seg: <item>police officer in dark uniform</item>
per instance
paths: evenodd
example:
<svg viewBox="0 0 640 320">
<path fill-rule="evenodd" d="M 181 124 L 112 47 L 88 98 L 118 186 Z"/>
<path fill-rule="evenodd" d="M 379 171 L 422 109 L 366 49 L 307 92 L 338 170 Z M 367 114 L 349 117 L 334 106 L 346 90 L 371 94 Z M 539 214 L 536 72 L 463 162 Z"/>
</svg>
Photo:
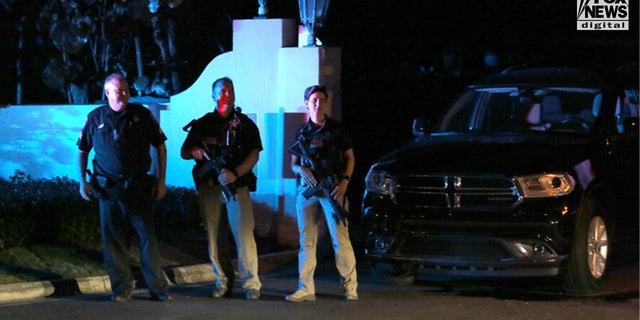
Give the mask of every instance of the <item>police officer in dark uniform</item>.
<svg viewBox="0 0 640 320">
<path fill-rule="evenodd" d="M 104 92 L 108 100 L 108 104 L 97 108 L 89 113 L 77 143 L 79 150 L 80 195 L 86 200 L 99 199 L 104 262 L 110 279 L 112 291 L 112 301 L 122 302 L 129 301 L 134 287 L 134 276 L 130 266 L 129 251 L 130 237 L 128 230 L 133 227 L 139 240 L 142 273 L 153 301 L 165 301 L 171 298 L 167 291 L 168 283 L 161 267 L 162 263 L 154 230 L 153 201 L 164 197 L 166 193 L 165 177 L 166 169 L 166 137 L 151 112 L 140 104 L 129 103 L 129 86 L 125 78 L 119 74 L 111 74 L 104 81 Z M 150 145 L 157 149 L 158 169 L 157 176 L 148 175 L 151 166 Z M 88 157 L 92 149 L 96 152 L 93 161 L 93 173 L 90 177 L 90 182 L 86 182 Z"/>
</svg>

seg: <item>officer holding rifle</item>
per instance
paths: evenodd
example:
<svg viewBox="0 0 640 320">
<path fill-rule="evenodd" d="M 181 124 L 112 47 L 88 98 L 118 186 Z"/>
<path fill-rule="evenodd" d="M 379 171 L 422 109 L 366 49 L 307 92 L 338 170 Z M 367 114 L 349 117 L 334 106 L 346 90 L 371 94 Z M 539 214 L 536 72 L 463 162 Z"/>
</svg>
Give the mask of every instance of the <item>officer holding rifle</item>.
<svg viewBox="0 0 640 320">
<path fill-rule="evenodd" d="M 216 281 L 216 286 L 212 294 L 215 299 L 225 296 L 232 284 L 227 282 L 234 276 L 225 274 L 220 263 L 217 238 L 220 226 L 221 216 L 226 208 L 229 222 L 237 248 L 238 258 L 238 269 L 246 300 L 257 300 L 260 296 L 261 283 L 258 276 L 258 265 L 257 248 L 254 236 L 254 227 L 255 223 L 250 191 L 256 191 L 256 178 L 252 171 L 259 158 L 259 153 L 262 149 L 258 128 L 252 120 L 235 107 L 235 94 L 232 80 L 225 77 L 214 81 L 212 85 L 213 100 L 217 103 L 216 109 L 189 124 L 190 130 L 181 148 L 181 157 L 186 160 L 195 159 L 196 163 L 192 172 L 199 195 L 200 210 L 207 231 L 209 247 L 209 254 Z"/>
<path fill-rule="evenodd" d="M 292 154 L 291 169 L 297 176 L 297 193 L 296 204 L 300 247 L 298 255 L 298 287 L 295 292 L 285 297 L 286 301 L 295 302 L 312 301 L 316 299 L 315 293 L 314 274 L 317 263 L 316 255 L 318 236 L 318 222 L 323 212 L 332 241 L 336 265 L 340 278 L 345 301 L 358 300 L 357 289 L 356 259 L 349 236 L 346 212 L 347 205 L 346 192 L 355 163 L 352 139 L 342 124 L 338 121 L 326 115 L 328 92 L 323 85 L 315 85 L 305 89 L 304 100 L 310 119 L 295 132 L 295 141 L 289 150 Z"/>
</svg>

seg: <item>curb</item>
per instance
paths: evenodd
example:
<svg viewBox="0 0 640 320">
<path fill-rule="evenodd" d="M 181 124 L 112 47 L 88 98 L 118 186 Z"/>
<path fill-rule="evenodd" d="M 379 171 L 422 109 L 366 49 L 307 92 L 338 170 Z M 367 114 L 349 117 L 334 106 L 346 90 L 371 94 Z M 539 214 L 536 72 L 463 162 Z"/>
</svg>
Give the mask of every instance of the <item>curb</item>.
<svg viewBox="0 0 640 320">
<path fill-rule="evenodd" d="M 111 291 L 108 275 L 91 277 L 19 283 L 0 285 L 0 303 L 4 303 L 48 297 L 51 296 L 63 296 L 83 294 L 104 294 L 112 292 Z M 203 263 L 194 265 L 170 267 L 163 268 L 171 286 L 176 285 L 216 281 L 209 263 Z M 259 273 L 264 274 L 268 273 L 280 266 L 297 258 L 298 250 L 291 250 L 281 252 L 259 255 Z"/>
</svg>

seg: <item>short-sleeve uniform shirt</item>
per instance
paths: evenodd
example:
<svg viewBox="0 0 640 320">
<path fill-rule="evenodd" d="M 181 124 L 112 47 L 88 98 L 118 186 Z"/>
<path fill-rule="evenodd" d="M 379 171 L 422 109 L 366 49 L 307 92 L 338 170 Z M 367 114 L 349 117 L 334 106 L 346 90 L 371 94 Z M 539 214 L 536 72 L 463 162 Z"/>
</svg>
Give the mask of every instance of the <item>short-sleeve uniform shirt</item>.
<svg viewBox="0 0 640 320">
<path fill-rule="evenodd" d="M 104 175 L 116 179 L 126 176 L 133 176 L 145 174 L 150 170 L 151 163 L 150 146 L 159 147 L 167 138 L 162 131 L 157 121 L 150 110 L 139 104 L 129 103 L 123 112 L 115 112 L 107 105 L 99 107 L 90 112 L 82 129 L 77 144 L 80 150 L 88 152 L 93 148 L 95 152 L 94 169 L 97 174 Z"/>
</svg>

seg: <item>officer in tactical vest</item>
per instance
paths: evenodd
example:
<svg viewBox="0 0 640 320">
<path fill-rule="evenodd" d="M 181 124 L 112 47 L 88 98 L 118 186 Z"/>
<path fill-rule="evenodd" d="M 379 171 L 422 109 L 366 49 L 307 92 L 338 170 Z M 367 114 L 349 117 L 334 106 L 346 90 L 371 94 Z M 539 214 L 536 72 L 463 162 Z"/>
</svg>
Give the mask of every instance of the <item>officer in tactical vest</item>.
<svg viewBox="0 0 640 320">
<path fill-rule="evenodd" d="M 192 174 L 197 187 L 201 214 L 208 234 L 209 254 L 216 280 L 216 286 L 212 295 L 215 299 L 225 295 L 229 288 L 229 277 L 222 269 L 218 249 L 218 237 L 221 215 L 225 206 L 238 253 L 238 268 L 242 286 L 247 300 L 258 300 L 260 295 L 261 283 L 258 276 L 258 268 L 257 247 L 254 236 L 254 217 L 253 206 L 249 192 L 256 189 L 256 178 L 252 171 L 258 160 L 262 146 L 258 128 L 252 120 L 235 107 L 235 94 L 232 80 L 226 77 L 214 81 L 212 85 L 213 100 L 217 103 L 216 109 L 191 123 L 189 132 L 181 148 L 181 158 L 186 159 L 196 159 Z"/>
<path fill-rule="evenodd" d="M 346 301 L 358 300 L 357 285 L 356 260 L 349 236 L 346 212 L 347 205 L 346 192 L 355 163 L 352 139 L 342 124 L 338 121 L 326 115 L 328 92 L 323 85 L 314 85 L 305 90 L 304 101 L 309 113 L 309 120 L 296 131 L 294 143 L 289 149 L 292 154 L 291 169 L 297 176 L 297 193 L 296 202 L 298 226 L 300 237 L 300 247 L 298 255 L 298 290 L 284 298 L 289 302 L 315 301 L 315 286 L 313 277 L 317 262 L 316 255 L 318 236 L 318 222 L 323 212 L 332 241 L 336 265 Z"/>
</svg>

